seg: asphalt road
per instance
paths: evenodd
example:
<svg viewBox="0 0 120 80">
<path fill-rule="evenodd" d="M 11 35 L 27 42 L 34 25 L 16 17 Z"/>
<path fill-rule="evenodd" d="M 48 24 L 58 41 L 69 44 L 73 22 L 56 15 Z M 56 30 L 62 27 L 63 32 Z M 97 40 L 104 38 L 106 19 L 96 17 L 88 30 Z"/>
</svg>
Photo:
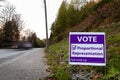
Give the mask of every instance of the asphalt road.
<svg viewBox="0 0 120 80">
<path fill-rule="evenodd" d="M 4 49 L 0 50 L 0 80 L 39 80 L 39 78 L 41 78 L 49 74 L 49 73 L 46 72 L 47 64 L 46 66 L 44 55 L 45 57 L 44 53 L 44 49 L 36 48 L 28 50 L 10 49 Z"/>
</svg>

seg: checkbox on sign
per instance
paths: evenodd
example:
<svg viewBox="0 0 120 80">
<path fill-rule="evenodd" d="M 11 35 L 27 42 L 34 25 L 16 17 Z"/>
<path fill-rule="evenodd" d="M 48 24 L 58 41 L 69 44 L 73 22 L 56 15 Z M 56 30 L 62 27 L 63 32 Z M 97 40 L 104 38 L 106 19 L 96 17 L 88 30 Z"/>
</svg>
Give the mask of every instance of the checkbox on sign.
<svg viewBox="0 0 120 80">
<path fill-rule="evenodd" d="M 76 50 L 76 45 L 72 45 L 72 50 Z"/>
</svg>

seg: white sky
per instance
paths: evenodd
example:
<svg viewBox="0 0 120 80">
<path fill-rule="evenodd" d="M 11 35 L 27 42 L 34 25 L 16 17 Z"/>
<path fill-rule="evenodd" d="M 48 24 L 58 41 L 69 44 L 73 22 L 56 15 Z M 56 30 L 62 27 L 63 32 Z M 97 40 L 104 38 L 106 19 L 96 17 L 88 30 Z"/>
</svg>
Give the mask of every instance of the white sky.
<svg viewBox="0 0 120 80">
<path fill-rule="evenodd" d="M 19 15 L 20 13 L 23 21 L 24 19 L 25 24 L 25 28 L 27 29 L 31 29 L 32 31 L 36 32 L 37 36 L 41 39 L 46 38 L 45 18 L 44 15 L 45 15 L 44 12 L 44 0 L 6 0 L 8 1 L 16 7 L 16 10 Z M 48 24 L 48 29 L 50 29 L 51 25 L 55 20 L 56 16 L 57 16 L 58 10 L 63 0 L 46 0 L 47 4 Z M 49 31 L 49 36 L 50 34 L 50 30 Z"/>
</svg>

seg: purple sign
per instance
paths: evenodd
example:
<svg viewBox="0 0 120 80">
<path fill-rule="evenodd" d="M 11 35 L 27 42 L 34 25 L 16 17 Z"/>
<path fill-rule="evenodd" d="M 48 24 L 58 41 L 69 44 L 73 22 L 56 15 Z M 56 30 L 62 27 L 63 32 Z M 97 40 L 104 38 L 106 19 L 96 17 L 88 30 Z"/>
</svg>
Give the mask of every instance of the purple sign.
<svg viewBox="0 0 120 80">
<path fill-rule="evenodd" d="M 106 64 L 106 53 L 105 38 L 105 33 L 101 32 L 70 32 L 69 35 L 69 41 L 70 39 L 69 43 L 70 55 L 69 60 L 69 64 L 78 65 L 90 65 L 101 66 L 105 66 Z"/>
</svg>

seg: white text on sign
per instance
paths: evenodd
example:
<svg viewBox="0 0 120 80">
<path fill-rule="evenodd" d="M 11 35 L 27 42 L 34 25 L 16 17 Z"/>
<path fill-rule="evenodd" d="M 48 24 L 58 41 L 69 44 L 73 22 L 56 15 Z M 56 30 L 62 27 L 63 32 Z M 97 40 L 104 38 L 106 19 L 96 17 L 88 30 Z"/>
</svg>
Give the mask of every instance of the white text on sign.
<svg viewBox="0 0 120 80">
<path fill-rule="evenodd" d="M 97 36 L 77 36 L 78 42 L 82 42 L 80 41 L 87 42 L 97 42 Z"/>
</svg>

